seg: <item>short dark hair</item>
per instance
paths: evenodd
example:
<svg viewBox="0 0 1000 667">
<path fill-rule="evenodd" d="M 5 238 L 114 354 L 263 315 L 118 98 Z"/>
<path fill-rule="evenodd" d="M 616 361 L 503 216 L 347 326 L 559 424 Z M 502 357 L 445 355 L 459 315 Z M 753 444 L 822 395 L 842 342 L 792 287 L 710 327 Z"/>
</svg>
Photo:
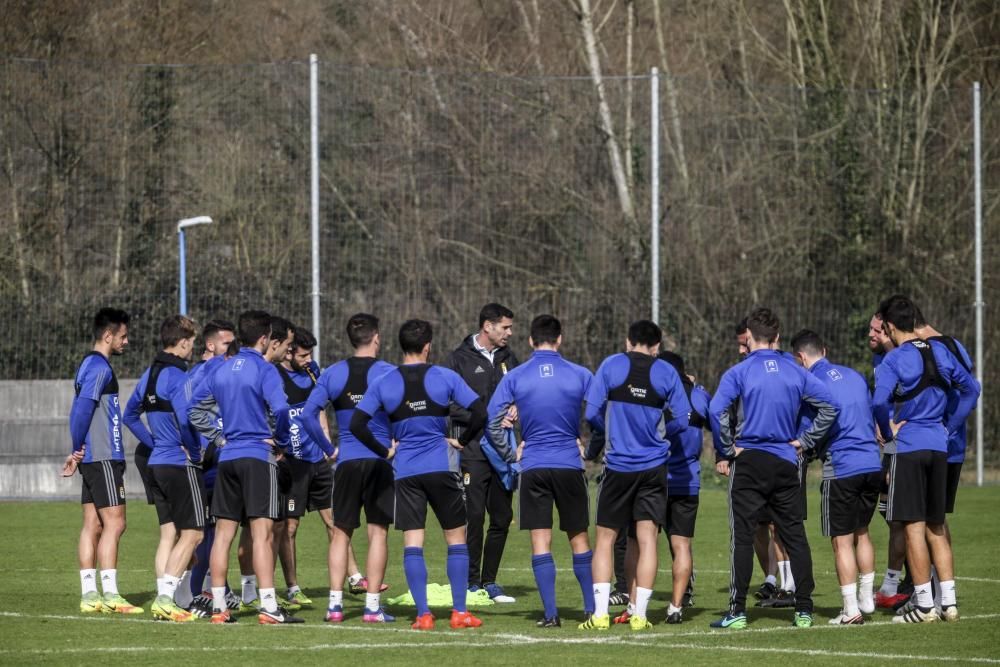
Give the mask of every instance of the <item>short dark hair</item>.
<svg viewBox="0 0 1000 667">
<path fill-rule="evenodd" d="M 686 379 L 685 365 L 682 357 L 677 353 L 670 351 L 660 351 L 657 358 L 667 362 L 675 369 L 682 380 Z"/>
<path fill-rule="evenodd" d="M 403 353 L 412 354 L 419 354 L 427 344 L 431 342 L 433 337 L 433 331 L 431 323 L 423 320 L 416 319 L 412 319 L 403 323 L 399 331 L 399 341 L 401 349 Z"/>
<path fill-rule="evenodd" d="M 555 344 L 561 335 L 562 329 L 560 321 L 555 317 L 549 314 L 542 314 L 534 318 L 530 325 L 530 336 L 533 343 L 536 346 L 543 344 Z"/>
<path fill-rule="evenodd" d="M 317 340 L 311 332 L 303 327 L 295 326 L 293 328 L 293 340 L 291 346 L 294 349 L 312 350 L 317 344 Z"/>
<path fill-rule="evenodd" d="M 163 348 L 167 348 L 172 347 L 182 340 L 189 338 L 193 338 L 197 336 L 197 325 L 193 320 L 183 315 L 178 314 L 167 317 L 162 323 L 160 329 L 160 340 Z"/>
<path fill-rule="evenodd" d="M 769 308 L 757 308 L 747 317 L 747 327 L 751 335 L 755 341 L 763 341 L 769 343 L 775 342 L 780 331 L 780 320 Z"/>
<path fill-rule="evenodd" d="M 514 319 L 514 313 L 509 309 L 498 303 L 489 303 L 482 307 L 479 316 L 479 329 L 482 329 L 484 325 L 487 321 L 495 323 L 500 321 L 505 318 Z"/>
<path fill-rule="evenodd" d="M 373 315 L 365 313 L 357 313 L 348 320 L 346 328 L 347 334 L 352 347 L 357 348 L 369 344 L 379 332 L 379 319 Z"/>
<path fill-rule="evenodd" d="M 748 318 L 744 317 L 735 325 L 734 330 L 736 336 L 742 335 L 748 331 Z"/>
<path fill-rule="evenodd" d="M 236 329 L 235 325 L 228 320 L 218 319 L 212 319 L 204 327 L 202 331 L 202 337 L 204 341 L 214 336 L 223 331 L 229 331 L 235 333 Z"/>
<path fill-rule="evenodd" d="M 632 323 L 629 327 L 627 337 L 628 341 L 633 345 L 642 345 L 650 347 L 657 345 L 662 341 L 662 332 L 658 325 L 649 320 L 639 320 Z"/>
<path fill-rule="evenodd" d="M 241 347 L 239 338 L 234 338 L 229 344 L 225 353 L 225 356 L 230 357 L 234 356 L 240 351 Z"/>
<path fill-rule="evenodd" d="M 98 310 L 93 319 L 92 330 L 94 340 L 99 340 L 109 329 L 113 334 L 117 332 L 121 326 L 129 326 L 130 318 L 126 311 L 119 309 L 106 307 Z"/>
<path fill-rule="evenodd" d="M 793 353 L 804 352 L 813 356 L 823 356 L 826 346 L 820 335 L 812 330 L 805 329 L 798 332 L 791 340 L 791 346 Z"/>
<path fill-rule="evenodd" d="M 294 325 L 288 320 L 280 316 L 272 315 L 270 318 L 270 336 L 272 340 L 284 341 L 294 329 Z"/>
<path fill-rule="evenodd" d="M 883 322 L 888 322 L 894 325 L 895 328 L 903 332 L 910 333 L 916 328 L 918 308 L 909 298 L 901 295 L 895 295 L 880 303 L 879 311 L 882 315 Z"/>
<path fill-rule="evenodd" d="M 253 346 L 262 337 L 270 337 L 271 327 L 271 316 L 266 311 L 258 310 L 251 310 L 241 313 L 238 319 L 238 336 L 241 346 Z"/>
</svg>

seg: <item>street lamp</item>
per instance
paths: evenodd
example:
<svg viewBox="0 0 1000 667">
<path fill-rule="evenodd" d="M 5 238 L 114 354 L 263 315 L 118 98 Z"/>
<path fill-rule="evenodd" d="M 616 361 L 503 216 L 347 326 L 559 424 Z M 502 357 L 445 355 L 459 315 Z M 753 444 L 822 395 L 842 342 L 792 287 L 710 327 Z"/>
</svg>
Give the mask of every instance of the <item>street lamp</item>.
<svg viewBox="0 0 1000 667">
<path fill-rule="evenodd" d="M 186 271 L 185 238 L 184 229 L 197 225 L 206 224 L 210 224 L 214 221 L 208 216 L 198 216 L 191 218 L 183 219 L 178 222 L 177 227 L 179 246 L 179 273 L 180 295 L 180 314 L 187 315 Z"/>
</svg>

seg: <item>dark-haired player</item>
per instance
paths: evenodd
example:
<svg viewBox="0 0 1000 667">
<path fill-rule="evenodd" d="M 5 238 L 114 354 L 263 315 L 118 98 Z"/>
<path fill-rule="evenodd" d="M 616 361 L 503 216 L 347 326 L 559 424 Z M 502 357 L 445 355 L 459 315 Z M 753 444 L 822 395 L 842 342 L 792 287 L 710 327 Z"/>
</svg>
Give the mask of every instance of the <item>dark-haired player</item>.
<svg viewBox="0 0 1000 667">
<path fill-rule="evenodd" d="M 377 359 L 381 344 L 378 318 L 361 312 L 349 318 L 346 330 L 355 355 L 325 369 L 304 408 L 303 419 L 306 428 L 323 449 L 332 453 L 334 449 L 322 429 L 319 420 L 326 405 L 332 403 L 335 411 L 338 437 L 332 501 L 335 511 L 332 519 L 329 552 L 330 586 L 326 622 L 343 622 L 343 586 L 348 570 L 351 541 L 354 532 L 361 524 L 361 510 L 365 511 L 368 541 L 366 595 L 363 622 L 372 623 L 392 622 L 396 619 L 382 609 L 380 596 L 387 560 L 388 525 L 393 521 L 394 494 L 392 466 L 359 441 L 350 431 L 350 423 L 356 407 L 376 379 L 395 368 L 391 364 Z M 369 429 L 380 443 L 390 443 L 388 415 L 379 410 L 369 423 Z"/>
<path fill-rule="evenodd" d="M 958 619 L 951 547 L 945 529 L 947 477 L 948 435 L 958 430 L 977 401 L 980 389 L 977 382 L 941 342 L 923 342 L 915 332 L 919 311 L 907 297 L 895 296 L 880 304 L 884 330 L 896 347 L 887 354 L 878 370 L 873 400 L 875 416 L 883 438 L 894 440 L 896 449 L 890 469 L 886 519 L 905 523 L 907 560 L 914 582 L 915 600 L 912 608 L 892 620 L 897 622 L 916 623 Z M 940 579 L 942 613 L 935 609 L 930 578 L 932 563 Z M 949 413 L 949 393 L 952 389 L 958 393 L 953 410 Z M 890 420 L 890 402 L 896 406 Z"/>
<path fill-rule="evenodd" d="M 403 365 L 377 378 L 368 388 L 352 417 L 350 429 L 354 436 L 383 459 L 392 459 L 395 475 L 395 526 L 404 536 L 404 572 L 417 609 L 417 618 L 412 627 L 419 630 L 433 630 L 434 618 L 429 609 L 426 594 L 427 572 L 423 551 L 427 506 L 431 506 L 443 530 L 448 549 L 447 570 L 453 598 L 450 626 L 456 628 L 480 627 L 481 621 L 465 609 L 469 570 L 469 552 L 466 543 L 466 509 L 462 483 L 458 473 L 459 465 L 458 454 L 475 434 L 480 433 L 486 421 L 486 410 L 481 399 L 454 371 L 427 363 L 433 337 L 430 322 L 410 319 L 400 327 L 399 341 L 403 356 Z M 459 440 L 447 438 L 447 418 L 452 401 L 469 411 L 468 426 Z M 380 411 L 387 413 L 390 423 L 391 445 L 379 442 L 368 425 Z"/>
<path fill-rule="evenodd" d="M 829 623 L 843 625 L 863 624 L 863 615 L 874 612 L 874 551 L 868 529 L 879 495 L 881 466 L 869 391 L 865 379 L 853 369 L 829 362 L 826 357 L 826 347 L 819 335 L 809 330 L 802 330 L 791 339 L 792 352 L 801 365 L 827 386 L 840 412 L 824 443 L 815 452 L 823 467 L 821 514 L 822 534 L 831 539 L 843 602 L 841 613 Z M 803 424 L 807 426 L 814 412 L 810 410 L 803 414 Z"/>
<path fill-rule="evenodd" d="M 667 463 L 670 437 L 687 427 L 689 404 L 679 377 L 672 366 L 656 358 L 662 338 L 661 329 L 653 322 L 642 320 L 630 324 L 626 341 L 626 352 L 613 355 L 603 361 L 586 396 L 586 418 L 594 432 L 604 435 L 606 446 L 606 469 L 597 500 L 595 546 L 593 560 L 595 603 L 594 615 L 578 627 L 588 630 L 603 630 L 610 626 L 608 607 L 611 586 L 613 546 L 619 532 L 634 524 L 638 549 L 635 613 L 629 620 L 632 630 L 644 630 L 652 626 L 647 619 L 647 609 L 655 581 L 657 565 L 657 536 L 667 511 Z M 599 454 L 598 447 L 590 446 L 586 454 L 591 461 Z M 598 436 L 590 444 L 602 444 Z"/>
<path fill-rule="evenodd" d="M 779 338 L 780 326 L 778 318 L 768 309 L 759 308 L 748 317 L 749 353 L 743 361 L 726 371 L 710 404 L 710 419 L 717 450 L 731 460 L 729 477 L 731 552 L 730 608 L 726 615 L 712 623 L 712 628 L 746 628 L 746 597 L 753 567 L 753 536 L 761 509 L 767 506 L 787 551 L 797 587 L 794 622 L 797 627 L 811 627 L 813 606 L 811 595 L 814 587 L 811 556 L 803 524 L 799 450 L 812 451 L 835 422 L 838 413 L 829 392 L 821 382 L 798 366 L 791 357 L 773 349 Z M 810 428 L 797 436 L 798 416 L 803 406 L 811 406 L 818 411 Z M 731 423 L 733 406 L 739 404 L 735 424 Z"/>
<path fill-rule="evenodd" d="M 540 315 L 531 322 L 529 342 L 534 351 L 530 358 L 503 377 L 488 406 L 488 437 L 495 448 L 510 462 L 516 461 L 516 452 L 509 447 L 508 429 L 503 428 L 511 407 L 516 407 L 522 430 L 523 446 L 521 455 L 520 504 L 520 529 L 530 531 L 532 551 L 532 568 L 544 608 L 544 614 L 537 627 L 561 627 L 556 600 L 556 567 L 551 551 L 553 502 L 560 513 L 560 530 L 566 532 L 573 555 L 573 570 L 582 590 L 584 614 L 591 615 L 594 610 L 592 557 L 587 530 L 589 525 L 589 499 L 581 454 L 579 427 L 583 402 L 593 378 L 589 370 L 565 360 L 558 351 L 562 343 L 562 324 L 552 315 Z"/>
<path fill-rule="evenodd" d="M 241 348 L 239 354 L 220 364 L 206 376 L 193 397 L 189 417 L 200 430 L 206 418 L 206 404 L 217 403 L 223 422 L 223 434 L 212 511 L 217 520 L 216 537 L 211 556 L 213 604 L 213 623 L 232 622 L 226 603 L 226 580 L 230 548 L 241 519 L 247 517 L 252 532 L 254 570 L 260 587 L 260 608 L 258 619 L 261 624 L 302 622 L 279 609 L 274 587 L 273 524 L 279 515 L 279 497 L 275 462 L 277 446 L 286 447 L 289 439 L 289 409 L 278 371 L 262 356 L 271 344 L 271 317 L 264 311 L 247 311 L 239 317 L 238 331 Z M 208 438 L 215 437 L 212 428 L 201 431 Z M 271 417 L 275 425 L 272 431 Z"/>
<path fill-rule="evenodd" d="M 151 447 L 152 453 L 149 460 L 150 491 L 154 501 L 160 526 L 160 539 L 156 554 L 157 596 L 150 609 L 155 619 L 179 622 L 193 621 L 196 617 L 186 609 L 191 600 L 180 602 L 175 599 L 181 586 L 186 586 L 187 599 L 190 595 L 188 566 L 196 548 L 202 540 L 208 514 L 201 467 L 202 452 L 198 436 L 189 425 L 187 411 L 189 398 L 187 364 L 193 354 L 197 332 L 195 322 L 181 314 L 165 319 L 160 328 L 161 351 L 142 375 L 126 407 L 124 423 L 140 441 Z M 149 429 L 141 422 L 140 414 L 145 414 Z"/>
<path fill-rule="evenodd" d="M 83 527 L 80 535 L 78 552 L 82 592 L 80 611 L 86 613 L 97 612 L 135 614 L 142 613 L 144 609 L 131 604 L 119 594 L 117 583 L 117 562 L 119 541 L 126 528 L 124 475 L 125 459 L 117 379 L 109 361 L 111 356 L 122 354 L 128 343 L 129 316 L 124 310 L 103 307 L 95 315 L 92 329 L 94 340 L 92 351 L 85 356 L 76 373 L 74 398 L 69 419 L 72 453 L 64 462 L 62 475 L 69 477 L 79 468 L 82 479 L 81 501 L 83 513 Z M 97 591 L 97 562 L 101 567 L 100 575 L 103 597 Z"/>
</svg>

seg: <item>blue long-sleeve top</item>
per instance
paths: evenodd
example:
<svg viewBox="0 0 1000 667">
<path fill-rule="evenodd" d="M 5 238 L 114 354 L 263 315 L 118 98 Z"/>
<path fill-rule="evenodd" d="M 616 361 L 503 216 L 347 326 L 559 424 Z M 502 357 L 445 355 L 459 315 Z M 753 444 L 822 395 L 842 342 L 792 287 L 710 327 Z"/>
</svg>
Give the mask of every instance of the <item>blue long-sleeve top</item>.
<svg viewBox="0 0 1000 667">
<path fill-rule="evenodd" d="M 967 423 L 964 419 L 960 426 L 953 432 L 949 431 L 948 446 L 948 463 L 959 463 L 964 462 L 967 446 Z M 956 356 L 975 381 L 974 366 L 972 359 L 968 351 L 960 341 L 951 336 L 957 352 Z M 957 410 L 961 399 L 961 394 L 953 388 L 948 391 L 948 403 L 945 414 L 950 415 Z M 940 340 L 942 337 L 936 337 L 930 340 Z M 977 386 L 981 387 L 976 380 Z"/>
<path fill-rule="evenodd" d="M 865 378 L 851 368 L 833 364 L 824 357 L 810 368 L 809 372 L 827 386 L 839 411 L 838 418 L 814 454 L 823 462 L 823 479 L 838 479 L 880 470 L 880 451 L 875 435 L 875 425 L 871 409 L 871 396 Z M 810 405 L 800 412 L 800 431 L 806 431 L 811 425 L 817 411 Z"/>
<path fill-rule="evenodd" d="M 126 406 L 124 417 L 125 424 L 140 441 L 152 448 L 148 465 L 165 465 L 184 466 L 201 461 L 202 449 L 198 435 L 190 425 L 187 414 L 190 397 L 185 361 L 175 356 L 160 352 L 152 366 L 143 372 Z M 159 364 L 155 387 L 149 388 L 150 378 L 154 369 Z M 155 398 L 152 402 L 144 400 L 150 389 Z M 139 416 L 144 413 L 149 424 L 148 429 Z"/>
<path fill-rule="evenodd" d="M 125 459 L 117 379 L 107 359 L 99 352 L 90 352 L 83 360 L 78 368 L 74 383 L 75 395 L 70 411 L 69 426 L 73 453 L 86 447 L 82 463 L 88 463 L 105 460 L 124 461 Z"/>
<path fill-rule="evenodd" d="M 924 370 L 923 359 L 918 347 L 911 341 L 890 351 L 879 366 L 876 375 L 876 385 L 873 401 L 873 410 L 877 424 L 886 440 L 892 437 L 890 421 L 905 422 L 894 439 L 896 454 L 924 450 L 948 452 L 948 435 L 960 428 L 975 405 L 980 393 L 980 385 L 942 343 L 933 340 L 929 344 L 941 379 L 956 392 L 954 410 L 949 413 L 949 390 L 939 386 L 930 386 L 910 400 L 893 404 L 897 390 L 905 393 L 915 388 L 922 379 Z"/>
<path fill-rule="evenodd" d="M 206 438 L 216 439 L 218 435 L 212 405 L 216 402 L 223 422 L 222 433 L 224 444 L 220 440 L 219 462 L 243 458 L 251 458 L 270 462 L 274 462 L 274 448 L 267 440 L 273 440 L 275 445 L 287 449 L 290 436 L 289 408 L 282 381 L 274 365 L 266 361 L 260 352 L 252 348 L 242 348 L 238 354 L 203 372 L 203 379 L 195 390 L 189 410 L 189 419 Z"/>
<path fill-rule="evenodd" d="M 583 464 L 577 442 L 584 399 L 594 377 L 588 369 L 565 360 L 557 351 L 536 350 L 529 359 L 509 372 L 502 378 L 487 407 L 488 419 L 486 432 L 490 442 L 499 454 L 509 462 L 514 462 L 517 453 L 511 449 L 507 428 L 503 428 L 502 423 L 511 405 L 517 406 L 524 447 L 520 464 L 523 471 L 539 468 L 582 469 Z"/>
<path fill-rule="evenodd" d="M 791 442 L 798 438 L 804 452 L 808 453 L 818 445 L 836 420 L 838 412 L 830 392 L 822 382 L 799 366 L 790 356 L 775 350 L 759 349 L 750 353 L 740 362 L 726 371 L 710 404 L 710 422 L 717 451 L 726 458 L 734 457 L 736 447 L 761 450 L 793 464 L 798 465 L 798 453 Z M 803 404 L 816 408 L 816 415 L 810 428 L 798 434 L 798 416 Z M 735 424 L 730 423 L 734 416 L 729 410 L 735 405 Z"/>
<path fill-rule="evenodd" d="M 702 385 L 694 385 L 690 393 L 690 414 L 687 427 L 679 433 L 669 437 L 670 451 L 668 462 L 668 495 L 697 495 L 700 490 L 701 455 L 703 443 L 701 424 L 707 424 L 711 396 Z"/>
<path fill-rule="evenodd" d="M 606 450 L 606 466 L 613 471 L 630 472 L 646 470 L 665 464 L 669 455 L 669 437 L 683 431 L 688 425 L 689 403 L 676 370 L 666 362 L 638 352 L 613 354 L 602 362 L 587 393 L 585 416 L 593 431 L 603 433 Z M 588 448 L 588 457 L 593 458 L 596 454 L 592 448 Z"/>
<path fill-rule="evenodd" d="M 304 416 L 305 407 L 315 388 L 313 379 L 320 376 L 319 365 L 311 361 L 307 370 L 297 370 L 276 366 L 282 378 L 289 407 L 290 429 L 289 451 L 292 456 L 300 460 L 315 463 L 323 460 L 325 456 L 333 453 L 325 449 L 322 441 L 316 439 L 306 426 Z"/>
<path fill-rule="evenodd" d="M 395 368 L 392 364 L 370 357 L 352 357 L 334 364 L 323 371 L 304 408 L 302 418 L 305 428 L 328 456 L 334 456 L 334 446 L 324 433 L 319 420 L 319 414 L 330 403 L 334 406 L 338 446 L 337 461 L 341 462 L 380 457 L 360 441 L 350 432 L 350 422 L 356 408 L 372 383 L 378 378 Z M 368 424 L 373 436 L 387 449 L 391 446 L 390 440 L 388 415 L 382 410 L 377 412 Z"/>
</svg>

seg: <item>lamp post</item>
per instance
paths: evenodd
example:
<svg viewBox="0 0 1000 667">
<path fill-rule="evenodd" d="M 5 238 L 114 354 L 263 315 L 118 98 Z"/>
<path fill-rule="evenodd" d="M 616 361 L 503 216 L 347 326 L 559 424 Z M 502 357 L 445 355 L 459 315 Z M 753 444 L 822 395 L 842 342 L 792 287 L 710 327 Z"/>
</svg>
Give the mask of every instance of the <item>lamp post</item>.
<svg viewBox="0 0 1000 667">
<path fill-rule="evenodd" d="M 214 221 L 208 216 L 198 216 L 196 217 L 183 219 L 178 222 L 177 228 L 179 247 L 179 274 L 180 296 L 180 314 L 187 315 L 186 271 L 185 237 L 184 230 L 189 227 L 204 224 L 210 224 Z"/>
</svg>

